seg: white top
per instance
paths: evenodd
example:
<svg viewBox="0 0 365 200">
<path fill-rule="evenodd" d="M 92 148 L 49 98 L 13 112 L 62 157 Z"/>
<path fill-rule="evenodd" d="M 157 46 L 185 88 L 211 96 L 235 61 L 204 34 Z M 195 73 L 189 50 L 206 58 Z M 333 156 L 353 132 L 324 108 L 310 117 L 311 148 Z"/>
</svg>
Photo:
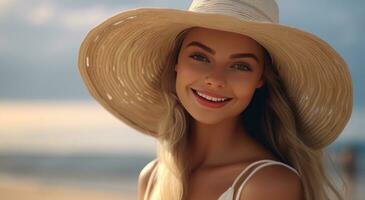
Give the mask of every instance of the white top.
<svg viewBox="0 0 365 200">
<path fill-rule="evenodd" d="M 234 183 L 223 193 L 222 193 L 218 199 L 219 200 L 234 200 L 233 197 L 234 191 L 234 187 L 241 176 L 248 170 L 252 167 L 257 164 L 263 163 L 254 169 L 247 177 L 242 183 L 239 188 L 235 200 L 239 200 L 240 196 L 240 194 L 244 186 L 247 182 L 254 174 L 256 172 L 262 168 L 266 166 L 273 165 L 277 164 L 278 165 L 286 166 L 287 167 L 293 171 L 299 176 L 300 176 L 296 169 L 284 163 L 277 161 L 265 159 L 263 160 L 259 160 L 252 163 L 248 166 L 238 175 L 234 181 Z"/>
<path fill-rule="evenodd" d="M 244 175 L 249 169 L 258 164 L 261 164 L 252 171 L 242 183 L 239 188 L 235 200 L 239 200 L 240 196 L 240 192 L 241 193 L 244 186 L 247 182 L 254 174 L 256 172 L 262 168 L 266 166 L 273 165 L 280 165 L 284 166 L 288 168 L 294 172 L 299 176 L 300 176 L 296 169 L 284 163 L 277 161 L 266 159 L 262 160 L 259 160 L 252 163 L 245 168 L 235 179 L 232 185 L 224 192 L 223 192 L 217 200 L 233 200 L 234 188 L 236 184 L 242 175 Z M 144 198 L 144 200 L 149 200 L 147 199 L 151 185 L 151 178 L 149 178 Z M 150 177 L 153 177 L 156 167 L 152 172 Z M 154 165 L 155 165 L 157 160 L 156 158 Z"/>
</svg>

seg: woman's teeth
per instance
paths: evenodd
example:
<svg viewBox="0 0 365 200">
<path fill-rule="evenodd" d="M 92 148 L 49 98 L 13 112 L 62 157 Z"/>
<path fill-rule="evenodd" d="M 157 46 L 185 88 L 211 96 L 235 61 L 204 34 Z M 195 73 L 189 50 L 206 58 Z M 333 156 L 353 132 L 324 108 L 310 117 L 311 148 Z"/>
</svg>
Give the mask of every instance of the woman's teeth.
<svg viewBox="0 0 365 200">
<path fill-rule="evenodd" d="M 229 98 L 218 98 L 209 96 L 201 93 L 197 91 L 196 92 L 197 94 L 202 97 L 208 100 L 216 102 L 221 102 L 226 100 Z"/>
</svg>

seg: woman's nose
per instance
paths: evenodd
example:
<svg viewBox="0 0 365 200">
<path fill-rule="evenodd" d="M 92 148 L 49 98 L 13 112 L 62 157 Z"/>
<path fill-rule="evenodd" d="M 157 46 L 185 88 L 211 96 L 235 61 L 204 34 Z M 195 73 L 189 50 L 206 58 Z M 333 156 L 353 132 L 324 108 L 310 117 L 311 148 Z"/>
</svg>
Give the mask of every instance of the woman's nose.
<svg viewBox="0 0 365 200">
<path fill-rule="evenodd" d="M 210 74 L 205 77 L 205 83 L 210 86 L 214 87 L 221 88 L 225 87 L 226 83 L 224 75 L 224 72 L 221 70 L 215 70 Z"/>
</svg>

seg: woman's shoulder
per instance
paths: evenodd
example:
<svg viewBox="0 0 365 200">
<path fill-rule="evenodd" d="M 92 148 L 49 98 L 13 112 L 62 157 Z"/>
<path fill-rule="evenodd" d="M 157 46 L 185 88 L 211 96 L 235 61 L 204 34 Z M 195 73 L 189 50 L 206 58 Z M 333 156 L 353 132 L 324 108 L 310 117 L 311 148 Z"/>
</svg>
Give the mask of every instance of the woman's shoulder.
<svg viewBox="0 0 365 200">
<path fill-rule="evenodd" d="M 156 158 L 145 165 L 141 171 L 138 178 L 138 199 L 143 199 L 147 187 L 148 181 L 155 167 L 158 162 L 158 159 Z"/>
<path fill-rule="evenodd" d="M 244 186 L 244 190 L 240 194 L 240 199 L 247 199 L 254 200 L 263 199 L 280 200 L 284 199 L 299 200 L 303 200 L 304 194 L 302 185 L 300 177 L 294 172 L 287 167 L 280 165 L 275 164 L 273 165 L 268 165 L 257 170 L 252 177 L 248 180 Z"/>
<path fill-rule="evenodd" d="M 140 175 L 144 175 L 150 173 L 151 173 L 151 172 L 154 168 L 158 162 L 158 158 L 156 158 L 152 160 L 147 163 L 143 168 L 140 173 Z"/>
</svg>

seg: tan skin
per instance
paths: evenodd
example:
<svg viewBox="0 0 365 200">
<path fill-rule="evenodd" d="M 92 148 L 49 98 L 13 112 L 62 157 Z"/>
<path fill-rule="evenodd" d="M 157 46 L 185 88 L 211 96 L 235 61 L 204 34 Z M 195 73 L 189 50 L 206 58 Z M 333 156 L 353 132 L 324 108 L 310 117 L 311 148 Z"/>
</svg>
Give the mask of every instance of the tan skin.
<svg viewBox="0 0 365 200">
<path fill-rule="evenodd" d="M 193 170 L 189 182 L 188 200 L 215 200 L 232 185 L 233 181 L 244 168 L 254 161 L 264 159 L 279 160 L 259 143 L 249 136 L 242 125 L 237 122 L 238 116 L 249 104 L 256 89 L 262 86 L 265 82 L 262 78 L 264 58 L 263 49 L 256 41 L 246 36 L 235 33 L 203 28 L 194 28 L 187 33 L 180 50 L 175 70 L 177 74 L 176 83 L 176 91 L 181 103 L 193 118 L 192 128 L 191 153 L 190 162 Z M 277 199 L 300 200 L 302 195 L 299 179 L 295 174 L 285 167 L 275 165 L 263 168 L 252 177 L 241 194 L 240 199 L 251 200 Z M 226 105 L 220 108 L 208 108 L 198 103 L 192 89 L 211 92 L 218 95 L 233 98 Z M 140 179 L 146 179 L 152 168 L 150 164 L 141 172 Z M 255 57 L 230 58 L 230 55 L 239 53 L 251 54 Z M 262 192 L 262 188 L 266 185 L 271 191 Z M 214 51 L 213 53 L 200 45 L 201 43 Z M 239 183 L 234 191 L 238 191 Z M 190 45 L 194 41 L 198 43 Z"/>
</svg>

